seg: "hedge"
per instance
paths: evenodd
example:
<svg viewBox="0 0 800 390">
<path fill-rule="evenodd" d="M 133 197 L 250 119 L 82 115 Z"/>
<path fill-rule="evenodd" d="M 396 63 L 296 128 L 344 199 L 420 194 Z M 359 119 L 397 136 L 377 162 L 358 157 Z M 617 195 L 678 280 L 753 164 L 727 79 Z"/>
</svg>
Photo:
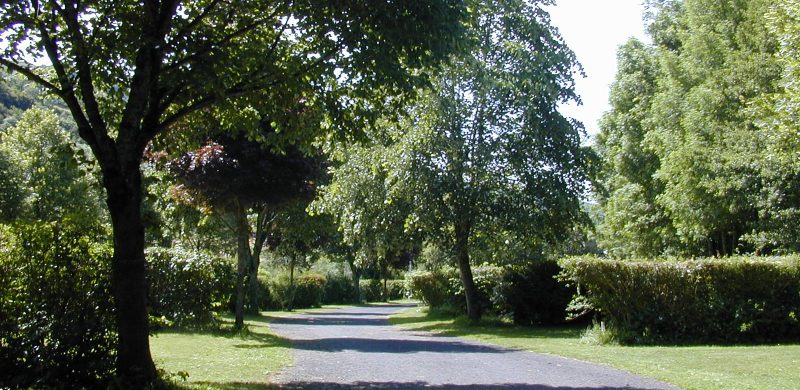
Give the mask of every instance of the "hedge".
<svg viewBox="0 0 800 390">
<path fill-rule="evenodd" d="M 590 303 L 613 328 L 620 342 L 659 342 L 678 343 L 795 340 L 800 339 L 800 257 L 760 258 L 745 257 L 664 262 L 643 262 L 602 260 L 590 257 L 563 259 L 564 277 L 577 285 L 584 299 Z"/>
<path fill-rule="evenodd" d="M 500 281 L 495 288 L 492 298 L 492 308 L 499 315 L 510 318 L 518 325 L 552 325 L 564 323 L 567 318 L 567 306 L 577 292 L 575 288 L 568 286 L 555 278 L 563 271 L 555 260 L 538 260 L 522 265 L 509 266 L 505 268 Z"/>
<path fill-rule="evenodd" d="M 104 388 L 112 377 L 116 356 L 116 337 L 114 307 L 110 281 L 111 246 L 106 243 L 97 244 L 105 238 L 101 229 L 74 225 L 67 221 L 55 223 L 15 223 L 11 225 L 0 225 L 0 388 Z"/>
<path fill-rule="evenodd" d="M 294 288 L 291 287 L 288 278 L 284 275 L 273 280 L 269 287 L 269 292 L 271 300 L 282 310 L 317 307 L 322 306 L 326 283 L 326 278 L 323 274 L 309 273 L 297 276 L 294 280 Z"/>
<path fill-rule="evenodd" d="M 226 310 L 231 302 L 235 287 L 235 272 L 232 264 L 224 259 L 201 252 L 177 248 L 149 247 L 145 252 L 147 259 L 148 307 L 152 325 L 159 326 L 167 325 L 190 326 L 205 325 L 213 320 L 213 312 Z"/>
</svg>

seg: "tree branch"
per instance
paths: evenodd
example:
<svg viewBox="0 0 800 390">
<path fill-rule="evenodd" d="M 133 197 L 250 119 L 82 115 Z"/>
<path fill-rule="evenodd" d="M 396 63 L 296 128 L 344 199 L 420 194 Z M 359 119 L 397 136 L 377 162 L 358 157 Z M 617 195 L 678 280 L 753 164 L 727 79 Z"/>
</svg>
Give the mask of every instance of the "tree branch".
<svg viewBox="0 0 800 390">
<path fill-rule="evenodd" d="M 46 88 L 50 91 L 63 98 L 63 90 L 62 90 L 50 82 L 35 73 L 32 69 L 25 67 L 7 59 L 0 57 L 0 64 L 8 68 L 9 70 L 17 72 L 23 75 L 30 80 Z"/>
</svg>

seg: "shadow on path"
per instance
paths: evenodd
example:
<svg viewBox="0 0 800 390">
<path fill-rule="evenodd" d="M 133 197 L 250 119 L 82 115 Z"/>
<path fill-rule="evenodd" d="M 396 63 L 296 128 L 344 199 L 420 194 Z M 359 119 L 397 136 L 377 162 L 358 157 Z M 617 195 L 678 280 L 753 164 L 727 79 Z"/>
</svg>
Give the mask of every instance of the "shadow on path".
<svg viewBox="0 0 800 390">
<path fill-rule="evenodd" d="M 295 382 L 283 384 L 258 384 L 234 382 L 230 383 L 202 382 L 198 384 L 209 386 L 213 389 L 231 390 L 238 389 L 262 390 L 273 389 L 388 389 L 420 389 L 453 390 L 472 389 L 479 390 L 502 389 L 539 390 L 646 390 L 645 388 L 635 387 L 582 387 L 554 386 L 518 383 L 479 385 L 433 385 L 420 381 L 418 382 L 357 382 L 346 384 L 327 382 Z"/>
<path fill-rule="evenodd" d="M 424 352 L 447 353 L 504 353 L 513 352 L 512 350 L 485 345 L 466 343 L 455 340 L 444 340 L 440 341 L 424 340 L 396 339 L 350 338 L 320 338 L 322 339 L 299 340 L 293 340 L 293 347 L 297 349 L 328 352 L 355 351 L 369 353 L 409 353 Z"/>
</svg>

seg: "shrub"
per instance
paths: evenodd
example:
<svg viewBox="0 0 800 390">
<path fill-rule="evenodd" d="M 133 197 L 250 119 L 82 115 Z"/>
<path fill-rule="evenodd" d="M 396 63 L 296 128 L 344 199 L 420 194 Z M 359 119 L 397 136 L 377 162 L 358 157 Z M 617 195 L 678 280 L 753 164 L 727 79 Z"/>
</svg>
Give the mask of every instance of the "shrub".
<svg viewBox="0 0 800 390">
<path fill-rule="evenodd" d="M 719 342 L 800 339 L 800 260 L 796 257 L 780 259 L 738 258 L 671 262 L 622 262 L 585 257 L 562 260 L 565 276 L 577 284 L 582 294 L 619 332 L 618 337 L 621 342 Z"/>
<path fill-rule="evenodd" d="M 427 304 L 433 308 L 444 305 L 448 300 L 448 279 L 442 272 L 420 271 L 413 271 L 406 274 L 405 281 L 405 288 L 410 298 L 418 299 Z"/>
<path fill-rule="evenodd" d="M 473 278 L 478 294 L 478 302 L 481 312 L 489 312 L 493 310 L 492 299 L 496 287 L 499 283 L 503 274 L 503 268 L 501 267 L 484 263 L 484 264 L 472 268 Z M 448 303 L 466 313 L 466 301 L 462 284 L 458 270 L 451 268 L 446 270 L 448 277 Z"/>
<path fill-rule="evenodd" d="M 326 282 L 324 291 L 323 302 L 325 304 L 343 304 L 356 302 L 355 291 L 353 280 L 348 276 L 341 274 L 328 274 L 326 277 Z"/>
<path fill-rule="evenodd" d="M 389 300 L 396 300 L 403 299 L 405 294 L 405 285 L 404 280 L 400 279 L 393 279 L 387 281 L 387 291 Z"/>
<path fill-rule="evenodd" d="M 151 247 L 146 250 L 148 262 L 147 278 L 148 282 L 148 305 L 151 317 L 166 319 L 167 324 L 171 323 L 180 326 L 195 326 L 210 323 L 213 318 L 213 311 L 227 308 L 235 288 L 235 272 L 231 263 L 205 253 L 176 248 Z"/>
<path fill-rule="evenodd" d="M 303 308 L 318 307 L 322 305 L 326 282 L 326 276 L 314 273 L 306 273 L 295 278 L 293 288 L 287 275 L 282 275 L 274 279 L 270 286 L 273 301 L 283 310 Z"/>
<path fill-rule="evenodd" d="M 294 300 L 294 307 L 298 308 L 321 307 L 326 281 L 325 275 L 308 273 L 299 276 L 296 281 L 296 290 Z"/>
<path fill-rule="evenodd" d="M 566 309 L 576 291 L 575 287 L 570 288 L 555 278 L 562 270 L 556 261 L 550 260 L 541 260 L 522 265 L 514 266 L 505 268 L 492 296 L 493 309 L 499 315 L 512 318 L 514 323 L 518 325 L 549 325 L 563 323 L 567 317 Z"/>
<path fill-rule="evenodd" d="M 366 302 L 378 302 L 387 300 L 383 296 L 383 287 L 382 280 L 378 279 L 361 279 L 359 284 L 360 286 L 360 291 L 362 300 Z"/>
<path fill-rule="evenodd" d="M 116 340 L 115 329 L 114 304 L 110 287 L 110 266 L 111 250 L 109 245 L 95 243 L 103 240 L 103 232 L 98 228 L 77 227 L 66 220 L 59 223 L 35 223 L 0 226 L 0 387 L 23 388 L 103 388 L 113 373 Z"/>
</svg>

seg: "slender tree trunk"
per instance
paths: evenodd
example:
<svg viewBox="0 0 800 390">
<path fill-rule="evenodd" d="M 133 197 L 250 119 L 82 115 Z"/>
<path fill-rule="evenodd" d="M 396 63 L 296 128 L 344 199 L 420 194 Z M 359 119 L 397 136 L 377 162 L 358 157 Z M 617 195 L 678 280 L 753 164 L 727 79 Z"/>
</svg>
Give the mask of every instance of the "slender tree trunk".
<svg viewBox="0 0 800 390">
<path fill-rule="evenodd" d="M 348 258 L 348 264 L 350 268 L 353 278 L 355 296 L 354 297 L 355 303 L 361 303 L 361 295 L 360 286 L 361 270 L 356 266 L 354 261 Z"/>
<path fill-rule="evenodd" d="M 250 263 L 248 276 L 249 294 L 249 311 L 254 314 L 258 314 L 260 309 L 259 304 L 259 290 L 258 275 L 259 259 L 254 255 L 252 255 Z"/>
<path fill-rule="evenodd" d="M 141 215 L 141 207 L 142 183 L 138 160 L 128 163 L 125 170 L 119 169 L 112 172 L 107 168 L 103 172 L 103 182 L 108 194 L 107 203 L 109 208 L 113 230 L 114 251 L 112 261 L 112 275 L 113 291 L 117 313 L 118 350 L 117 361 L 117 375 L 133 386 L 153 383 L 157 377 L 149 346 L 147 303 L 146 262 L 144 254 L 144 227 Z"/>
<path fill-rule="evenodd" d="M 290 276 L 289 280 L 290 284 L 289 289 L 289 295 L 290 293 L 289 300 L 288 309 L 289 311 L 293 310 L 293 306 L 295 294 L 294 272 L 296 260 L 296 255 L 292 254 L 290 262 Z"/>
<path fill-rule="evenodd" d="M 235 329 L 243 329 L 244 304 L 245 298 L 245 280 L 247 276 L 248 267 L 250 263 L 250 255 L 249 240 L 250 236 L 249 225 L 247 219 L 246 209 L 242 205 L 237 202 L 236 209 L 237 231 L 237 268 L 236 291 L 237 291 L 235 313 Z"/>
<path fill-rule="evenodd" d="M 250 304 L 250 310 L 257 315 L 260 309 L 259 304 L 259 298 L 260 292 L 258 280 L 258 273 L 260 262 L 260 256 L 264 246 L 267 236 L 268 208 L 265 206 L 261 206 L 257 214 L 257 220 L 254 244 L 251 253 L 251 263 L 249 276 Z"/>
<path fill-rule="evenodd" d="M 456 258 L 465 295 L 467 310 L 467 317 L 472 321 L 478 321 L 481 317 L 480 306 L 479 306 L 477 289 L 475 285 L 471 269 L 469 255 L 469 247 L 468 243 L 471 228 L 468 223 L 458 223 L 455 227 L 455 250 Z"/>
</svg>

